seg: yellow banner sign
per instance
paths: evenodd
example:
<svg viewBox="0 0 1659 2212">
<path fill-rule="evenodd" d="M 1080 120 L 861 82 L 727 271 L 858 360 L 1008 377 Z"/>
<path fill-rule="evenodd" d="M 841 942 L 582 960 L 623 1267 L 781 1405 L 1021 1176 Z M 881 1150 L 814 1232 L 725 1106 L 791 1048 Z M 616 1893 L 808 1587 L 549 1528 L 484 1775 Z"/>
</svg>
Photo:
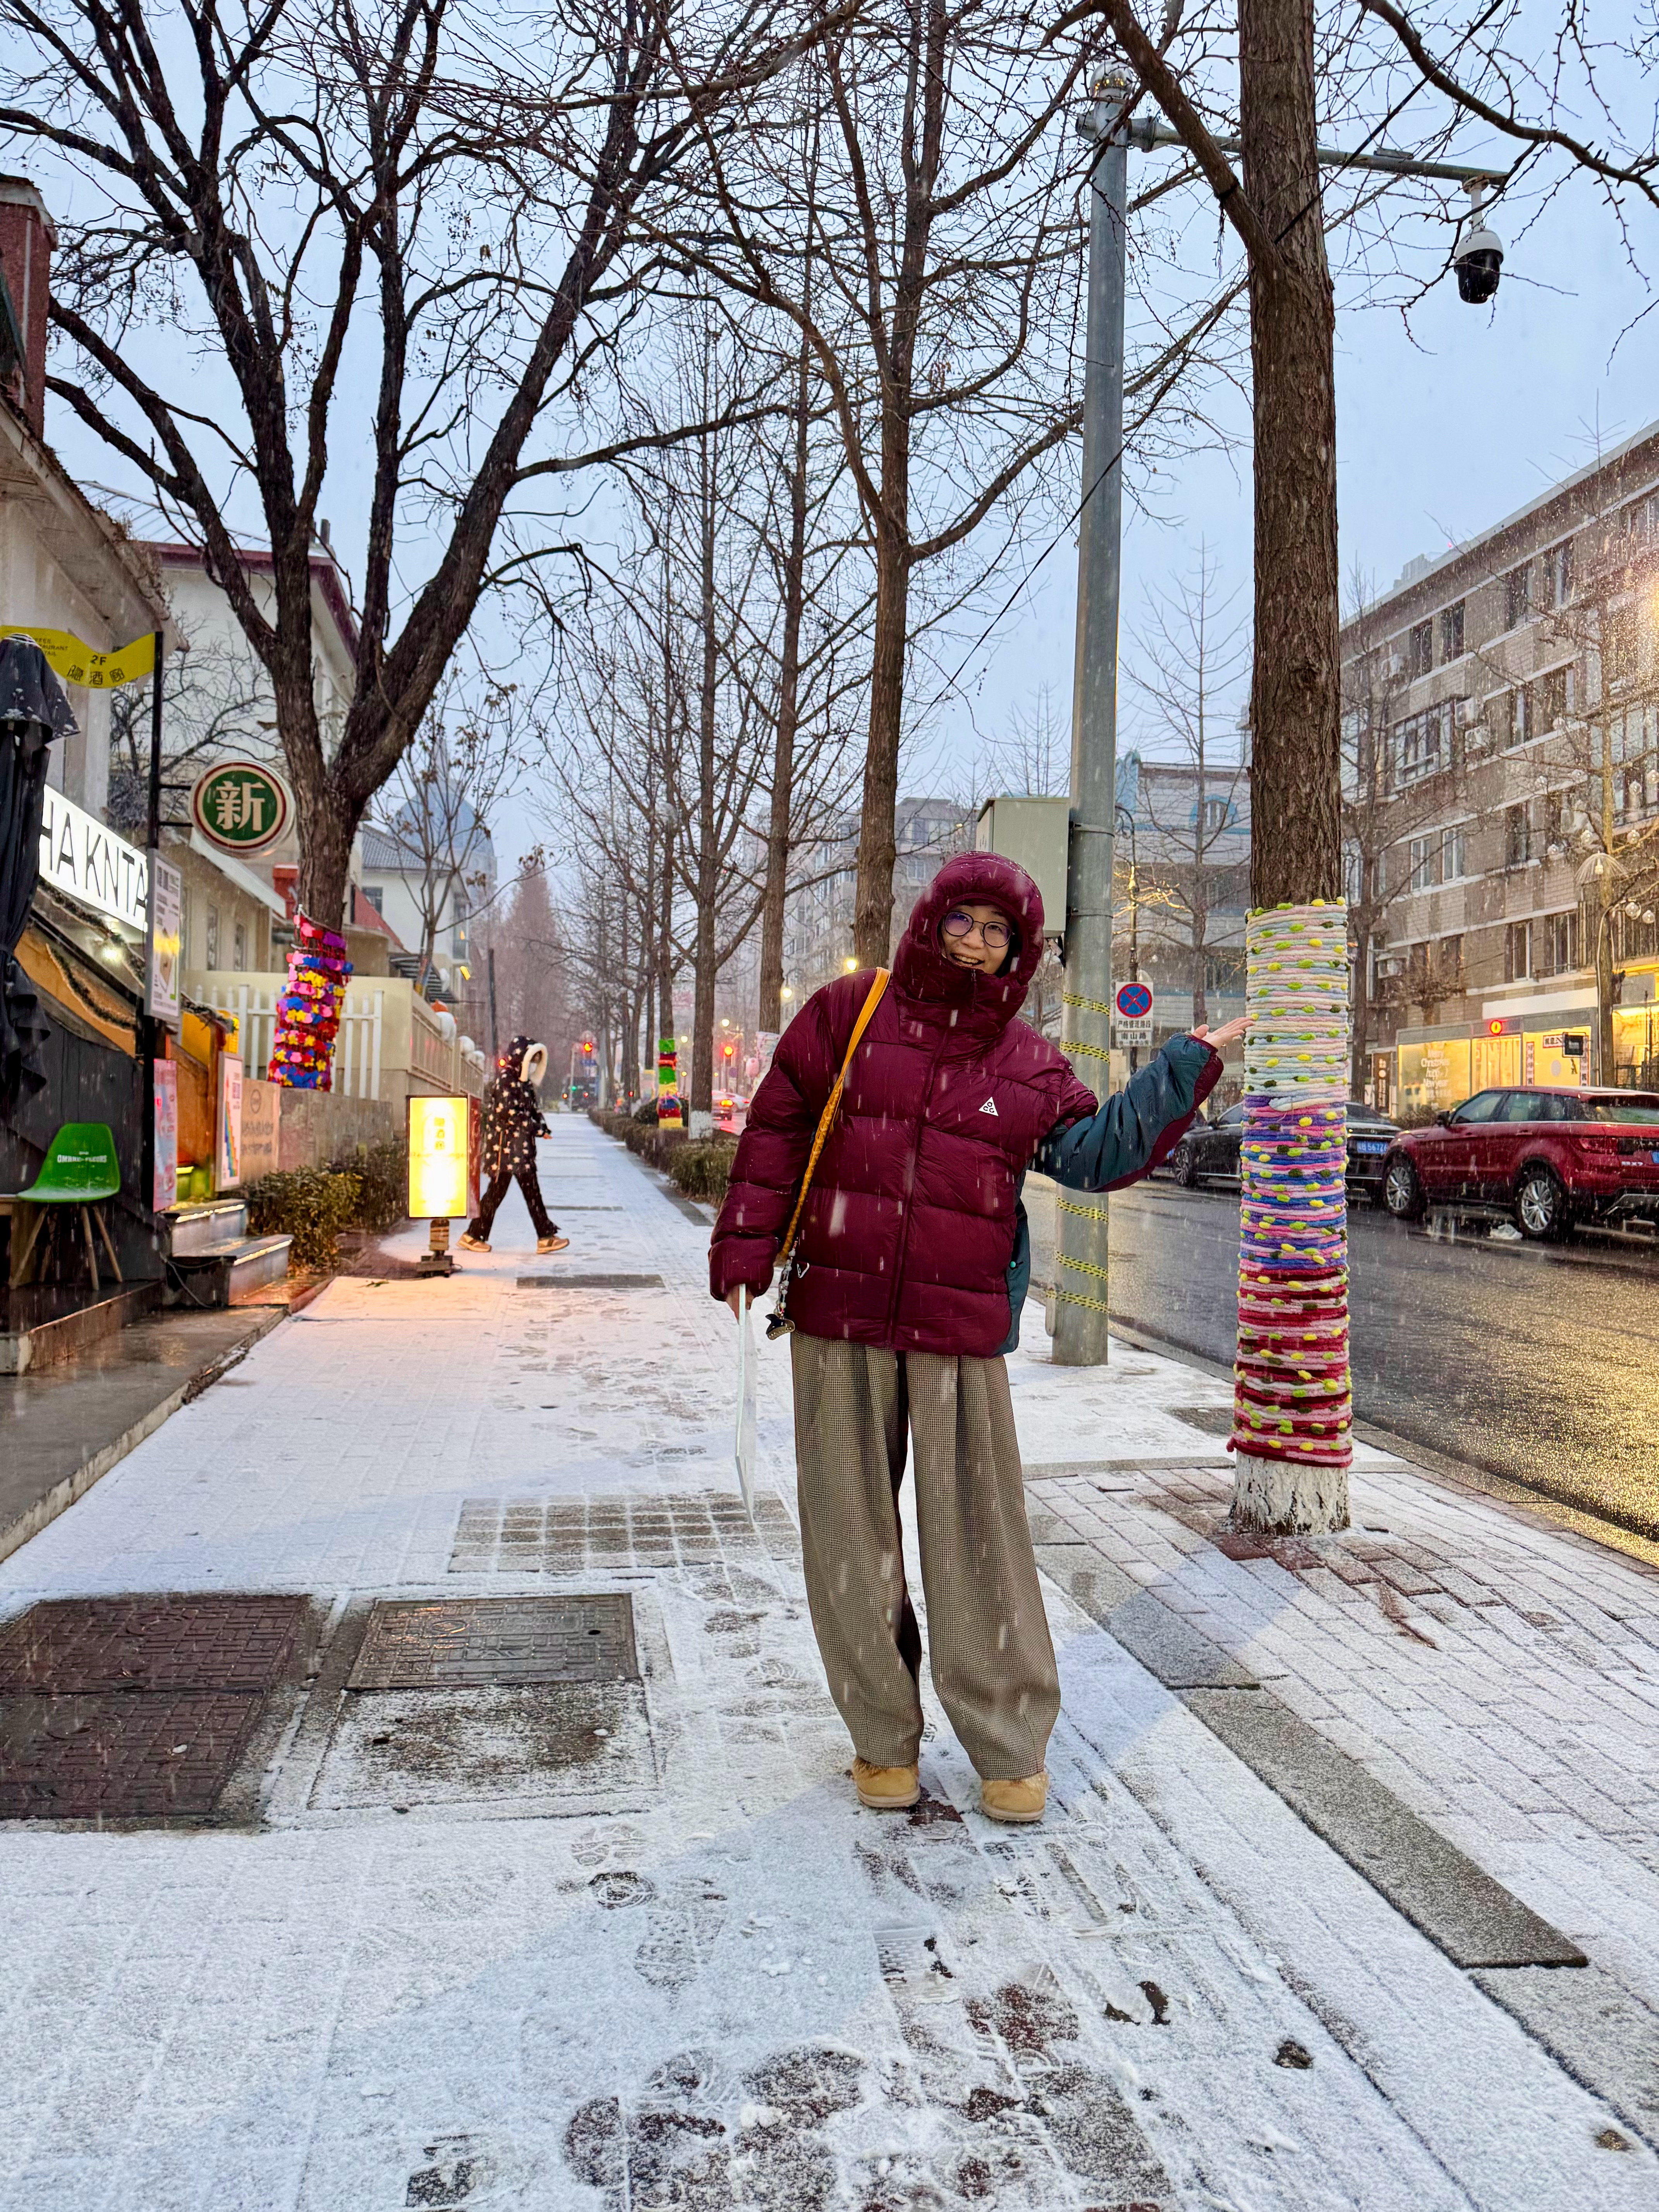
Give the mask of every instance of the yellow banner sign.
<svg viewBox="0 0 1659 2212">
<path fill-rule="evenodd" d="M 72 634 L 60 629 L 18 626 L 9 633 L 28 636 L 40 646 L 55 673 L 64 682 L 94 690 L 114 688 L 149 677 L 155 666 L 155 633 L 145 633 L 125 647 L 106 653 L 94 650 Z"/>
</svg>

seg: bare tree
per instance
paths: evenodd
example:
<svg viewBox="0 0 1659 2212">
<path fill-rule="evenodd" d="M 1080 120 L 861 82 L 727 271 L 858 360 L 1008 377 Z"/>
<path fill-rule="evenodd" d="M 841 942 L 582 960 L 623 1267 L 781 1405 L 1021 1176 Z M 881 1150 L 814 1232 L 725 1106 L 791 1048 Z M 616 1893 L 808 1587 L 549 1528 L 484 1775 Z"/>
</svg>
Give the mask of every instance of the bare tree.
<svg viewBox="0 0 1659 2212">
<path fill-rule="evenodd" d="M 1234 715 L 1226 712 L 1249 654 L 1248 635 L 1233 613 L 1234 594 L 1221 591 L 1216 559 L 1201 542 L 1192 570 L 1169 591 L 1148 590 L 1146 613 L 1125 661 L 1127 690 L 1138 706 L 1146 758 L 1136 807 L 1151 834 L 1136 868 L 1153 897 L 1150 934 L 1155 944 L 1183 952 L 1189 972 L 1194 1024 L 1208 1023 L 1206 979 L 1217 951 L 1212 923 L 1219 912 L 1231 915 L 1230 957 L 1238 957 L 1238 922 L 1248 872 L 1249 843 L 1240 835 L 1249 774 Z M 1176 762 L 1182 773 L 1160 781 L 1158 764 Z"/>
<path fill-rule="evenodd" d="M 48 385 L 199 546 L 269 680 L 301 830 L 301 897 L 319 921 L 338 922 L 356 825 L 412 738 L 486 586 L 499 525 L 525 486 L 583 465 L 548 433 L 548 414 L 617 333 L 634 276 L 633 225 L 722 101 L 763 82 L 799 49 L 781 11 L 769 5 L 674 15 L 660 0 L 557 0 L 534 20 L 496 17 L 471 0 L 384 0 L 329 9 L 281 0 L 237 17 L 146 0 L 0 0 L 13 44 L 0 79 L 0 126 L 13 149 L 39 151 L 87 179 L 91 215 L 65 225 L 52 319 L 76 366 Z M 326 746 L 313 691 L 310 556 L 332 452 L 366 449 L 370 470 L 357 681 L 337 746 Z M 272 556 L 270 596 L 257 590 L 238 556 L 240 518 L 256 513 Z"/>
<path fill-rule="evenodd" d="M 1093 51 L 1085 39 L 1061 60 L 1010 0 L 986 10 L 939 0 L 881 0 L 826 42 L 791 80 L 794 105 L 750 103 L 742 134 L 705 137 L 704 189 L 726 242 L 702 242 L 695 257 L 724 284 L 792 322 L 810 347 L 856 487 L 875 583 L 855 930 L 859 958 L 873 965 L 887 958 L 891 925 L 895 816 L 915 588 L 924 568 L 957 555 L 1043 459 L 1062 447 L 1078 423 L 1072 356 L 1081 234 L 1074 185 L 1075 153 L 1060 128 Z M 814 190 L 806 202 L 793 188 L 799 132 L 823 121 Z"/>
<path fill-rule="evenodd" d="M 453 669 L 429 707 L 414 744 L 402 756 L 391 781 L 382 791 L 377 829 L 392 847 L 417 907 L 420 927 L 418 987 L 432 971 L 438 934 L 444 927 L 465 921 L 469 908 L 490 890 L 490 817 L 512 792 L 526 766 L 526 748 L 539 742 L 532 714 L 515 687 L 484 678 L 470 701 Z"/>
<path fill-rule="evenodd" d="M 213 759 L 232 751 L 258 759 L 275 756 L 269 691 L 258 661 L 244 645 L 200 646 L 164 658 L 161 667 L 163 814 L 180 809 L 191 784 Z M 107 815 L 113 827 L 142 836 L 148 821 L 153 675 L 150 683 L 111 690 L 111 759 Z"/>
</svg>

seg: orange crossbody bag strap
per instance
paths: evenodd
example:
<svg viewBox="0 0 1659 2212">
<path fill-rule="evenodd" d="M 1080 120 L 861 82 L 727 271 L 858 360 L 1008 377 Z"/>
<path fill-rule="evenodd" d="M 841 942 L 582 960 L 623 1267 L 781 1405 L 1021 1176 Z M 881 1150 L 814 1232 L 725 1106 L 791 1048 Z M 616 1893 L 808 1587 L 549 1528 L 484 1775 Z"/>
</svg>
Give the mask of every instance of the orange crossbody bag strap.
<svg viewBox="0 0 1659 2212">
<path fill-rule="evenodd" d="M 792 1252 L 812 1176 L 838 1108 L 854 1053 L 884 995 L 890 979 L 890 970 L 878 969 L 871 988 L 854 1027 L 841 1070 L 819 1120 L 796 1204 L 778 1255 L 780 1262 L 787 1261 Z"/>
</svg>

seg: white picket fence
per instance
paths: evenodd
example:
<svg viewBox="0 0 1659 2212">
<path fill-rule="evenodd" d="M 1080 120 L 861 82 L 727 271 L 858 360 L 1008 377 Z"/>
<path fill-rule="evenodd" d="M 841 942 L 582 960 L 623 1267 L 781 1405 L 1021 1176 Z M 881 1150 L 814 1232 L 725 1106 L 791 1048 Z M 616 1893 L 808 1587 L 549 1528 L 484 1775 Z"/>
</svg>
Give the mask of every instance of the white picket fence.
<svg viewBox="0 0 1659 2212">
<path fill-rule="evenodd" d="M 368 985 L 348 989 L 335 1054 L 332 1090 L 337 1094 L 375 1101 L 381 1097 L 385 991 Z M 214 1011 L 235 1017 L 245 1079 L 264 1079 L 272 1047 L 276 991 L 265 985 L 219 983 L 213 991 Z"/>
</svg>

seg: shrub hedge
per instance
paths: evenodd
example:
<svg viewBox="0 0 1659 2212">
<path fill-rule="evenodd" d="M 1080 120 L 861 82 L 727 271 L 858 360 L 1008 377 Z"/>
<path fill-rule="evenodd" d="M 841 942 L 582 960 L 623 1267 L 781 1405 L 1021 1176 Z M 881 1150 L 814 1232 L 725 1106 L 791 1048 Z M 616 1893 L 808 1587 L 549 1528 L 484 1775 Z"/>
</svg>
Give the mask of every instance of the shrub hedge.
<svg viewBox="0 0 1659 2212">
<path fill-rule="evenodd" d="M 289 1263 L 292 1271 L 326 1271 L 337 1260 L 337 1233 L 353 1223 L 359 1201 L 362 1179 L 356 1175 L 321 1167 L 273 1172 L 258 1180 L 245 1191 L 250 1229 L 258 1234 L 289 1234 L 293 1238 Z"/>
<path fill-rule="evenodd" d="M 672 1152 L 667 1171 L 678 1188 L 689 1197 L 720 1203 L 726 1195 L 736 1144 L 734 1139 L 713 1139 L 682 1144 Z"/>
</svg>

